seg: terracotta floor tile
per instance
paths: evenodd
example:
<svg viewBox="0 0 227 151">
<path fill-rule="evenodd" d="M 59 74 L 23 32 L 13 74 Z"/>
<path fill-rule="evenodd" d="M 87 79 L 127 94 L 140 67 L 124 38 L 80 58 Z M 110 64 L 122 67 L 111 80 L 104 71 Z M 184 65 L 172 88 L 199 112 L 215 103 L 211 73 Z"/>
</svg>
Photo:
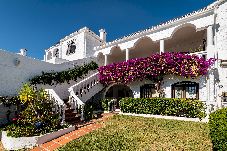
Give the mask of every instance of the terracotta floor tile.
<svg viewBox="0 0 227 151">
<path fill-rule="evenodd" d="M 57 144 L 59 143 L 55 143 L 50 146 L 44 149 L 47 149 L 49 151 L 53 151 L 58 148 L 62 146 L 63 145 Z"/>
<path fill-rule="evenodd" d="M 107 121 L 110 116 L 113 116 L 113 114 L 111 113 L 103 114 L 102 113 L 102 118 L 97 119 L 93 119 L 92 121 L 85 123 L 81 123 L 77 125 L 78 129 L 64 135 L 54 140 L 41 145 L 40 146 L 33 149 L 32 151 L 50 151 L 54 150 L 67 143 L 71 141 L 87 134 L 90 133 L 90 132 L 102 127 L 103 125 L 99 123 L 96 123 L 100 121 L 104 123 L 106 121 Z"/>
<path fill-rule="evenodd" d="M 65 139 L 65 136 L 64 135 L 60 137 L 53 140 L 53 141 L 57 142 Z"/>
<path fill-rule="evenodd" d="M 79 138 L 80 137 L 82 136 L 80 135 L 73 135 L 69 137 L 69 139 L 74 140 Z"/>
<path fill-rule="evenodd" d="M 54 142 L 59 144 L 62 145 L 66 144 L 71 141 L 72 141 L 72 139 L 66 138 L 56 141 L 57 140 L 53 140 Z"/>
<path fill-rule="evenodd" d="M 66 134 L 63 136 L 67 138 L 73 135 L 75 133 L 67 133 L 69 134 Z"/>
<path fill-rule="evenodd" d="M 33 148 L 31 151 L 46 151 L 46 150 L 38 146 L 38 147 Z"/>
<path fill-rule="evenodd" d="M 48 148 L 56 144 L 55 142 L 51 141 L 46 143 L 45 143 L 39 146 L 42 148 Z"/>
</svg>

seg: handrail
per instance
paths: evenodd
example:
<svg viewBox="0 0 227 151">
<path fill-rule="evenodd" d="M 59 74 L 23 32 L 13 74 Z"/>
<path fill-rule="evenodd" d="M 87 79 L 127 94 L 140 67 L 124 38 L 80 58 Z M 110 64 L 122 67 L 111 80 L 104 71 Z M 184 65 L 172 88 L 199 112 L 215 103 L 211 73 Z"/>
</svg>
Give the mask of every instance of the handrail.
<svg viewBox="0 0 227 151">
<path fill-rule="evenodd" d="M 77 101 L 78 105 L 83 105 L 84 103 L 84 102 L 80 100 L 78 96 L 77 97 L 73 90 L 73 88 L 69 88 L 70 96 L 72 96 L 74 100 L 75 99 Z"/>
<path fill-rule="evenodd" d="M 91 78 L 97 75 L 98 75 L 99 72 L 97 72 L 88 77 L 75 84 L 68 88 L 70 89 L 68 89 L 70 92 L 71 88 L 73 91 L 73 88 L 77 86 Z"/>
<path fill-rule="evenodd" d="M 64 102 L 57 94 L 53 89 L 45 89 L 45 91 L 47 91 L 50 95 L 51 93 L 51 97 L 53 97 L 57 104 L 60 108 L 59 114 L 59 118 L 63 119 L 61 121 L 62 125 L 65 121 L 65 114 L 66 106 Z"/>
<path fill-rule="evenodd" d="M 76 106 L 74 106 L 78 113 L 78 109 L 77 111 L 78 107 L 77 109 L 78 106 L 77 105 L 81 106 L 81 119 L 83 122 L 84 118 L 84 107 L 85 103 L 80 100 L 79 97 L 76 96 L 73 90 L 73 88 L 69 89 L 71 100 L 71 102 L 75 102 L 74 99 L 76 100 L 76 104 L 73 104 Z"/>
<path fill-rule="evenodd" d="M 64 105 L 64 102 L 57 94 L 53 89 L 45 89 L 45 91 L 49 92 L 54 98 L 58 103 L 60 105 Z"/>
</svg>

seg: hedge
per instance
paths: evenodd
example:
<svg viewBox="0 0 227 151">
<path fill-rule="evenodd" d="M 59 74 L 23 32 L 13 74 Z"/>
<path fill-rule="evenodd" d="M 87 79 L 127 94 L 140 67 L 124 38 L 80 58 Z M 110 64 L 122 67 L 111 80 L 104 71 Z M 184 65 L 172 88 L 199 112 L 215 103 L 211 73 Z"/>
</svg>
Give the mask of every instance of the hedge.
<svg viewBox="0 0 227 151">
<path fill-rule="evenodd" d="M 80 66 L 76 66 L 72 69 L 67 70 L 59 72 L 42 72 L 42 75 L 40 75 L 36 76 L 29 80 L 32 85 L 41 84 L 46 84 L 51 85 L 60 84 L 65 82 L 69 83 L 70 79 L 71 80 L 77 81 L 78 78 L 81 78 L 87 74 L 91 71 L 95 70 L 98 68 L 98 64 L 93 61 L 90 61 L 92 62 Z"/>
<path fill-rule="evenodd" d="M 210 114 L 209 119 L 210 136 L 213 144 L 213 150 L 216 151 L 222 151 L 227 150 L 227 108 L 222 108 L 224 109 L 220 109 Z"/>
<path fill-rule="evenodd" d="M 200 118 L 200 119 L 205 117 L 205 106 L 201 101 L 197 100 L 184 99 L 176 98 L 124 98 L 120 100 L 120 107 L 122 112 L 127 113 L 146 114 L 162 115 L 175 116 L 179 116 L 195 118 L 196 117 Z"/>
</svg>

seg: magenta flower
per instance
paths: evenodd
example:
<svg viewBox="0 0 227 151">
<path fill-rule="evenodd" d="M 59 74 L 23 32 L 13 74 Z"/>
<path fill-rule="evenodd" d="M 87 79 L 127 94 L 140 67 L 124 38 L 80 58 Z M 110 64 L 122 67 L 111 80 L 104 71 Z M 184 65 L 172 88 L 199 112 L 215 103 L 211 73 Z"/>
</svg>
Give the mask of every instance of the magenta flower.
<svg viewBox="0 0 227 151">
<path fill-rule="evenodd" d="M 214 63 L 215 59 L 212 58 L 206 61 L 204 58 L 194 55 L 176 52 L 174 53 L 168 52 L 166 53 L 158 54 L 154 54 L 146 58 L 142 58 L 130 59 L 130 60 L 118 63 L 114 63 L 109 65 L 100 67 L 99 69 L 99 78 L 101 83 L 106 84 L 114 83 L 118 82 L 126 84 L 132 82 L 132 81 L 148 79 L 153 80 L 161 79 L 163 76 L 171 74 L 185 77 L 189 78 L 189 77 L 193 78 L 201 76 L 206 75 L 209 69 Z"/>
</svg>

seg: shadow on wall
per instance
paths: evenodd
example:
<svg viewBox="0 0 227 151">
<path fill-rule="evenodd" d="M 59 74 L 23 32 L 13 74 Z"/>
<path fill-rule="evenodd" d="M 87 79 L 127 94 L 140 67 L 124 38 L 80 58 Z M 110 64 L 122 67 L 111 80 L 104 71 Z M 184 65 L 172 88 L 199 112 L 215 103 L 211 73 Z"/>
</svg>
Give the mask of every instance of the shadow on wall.
<svg viewBox="0 0 227 151">
<path fill-rule="evenodd" d="M 14 118 L 15 117 L 16 107 L 12 105 L 8 107 L 6 106 L 2 103 L 0 103 L 0 127 L 5 124 L 11 121 L 13 117 Z"/>
</svg>

